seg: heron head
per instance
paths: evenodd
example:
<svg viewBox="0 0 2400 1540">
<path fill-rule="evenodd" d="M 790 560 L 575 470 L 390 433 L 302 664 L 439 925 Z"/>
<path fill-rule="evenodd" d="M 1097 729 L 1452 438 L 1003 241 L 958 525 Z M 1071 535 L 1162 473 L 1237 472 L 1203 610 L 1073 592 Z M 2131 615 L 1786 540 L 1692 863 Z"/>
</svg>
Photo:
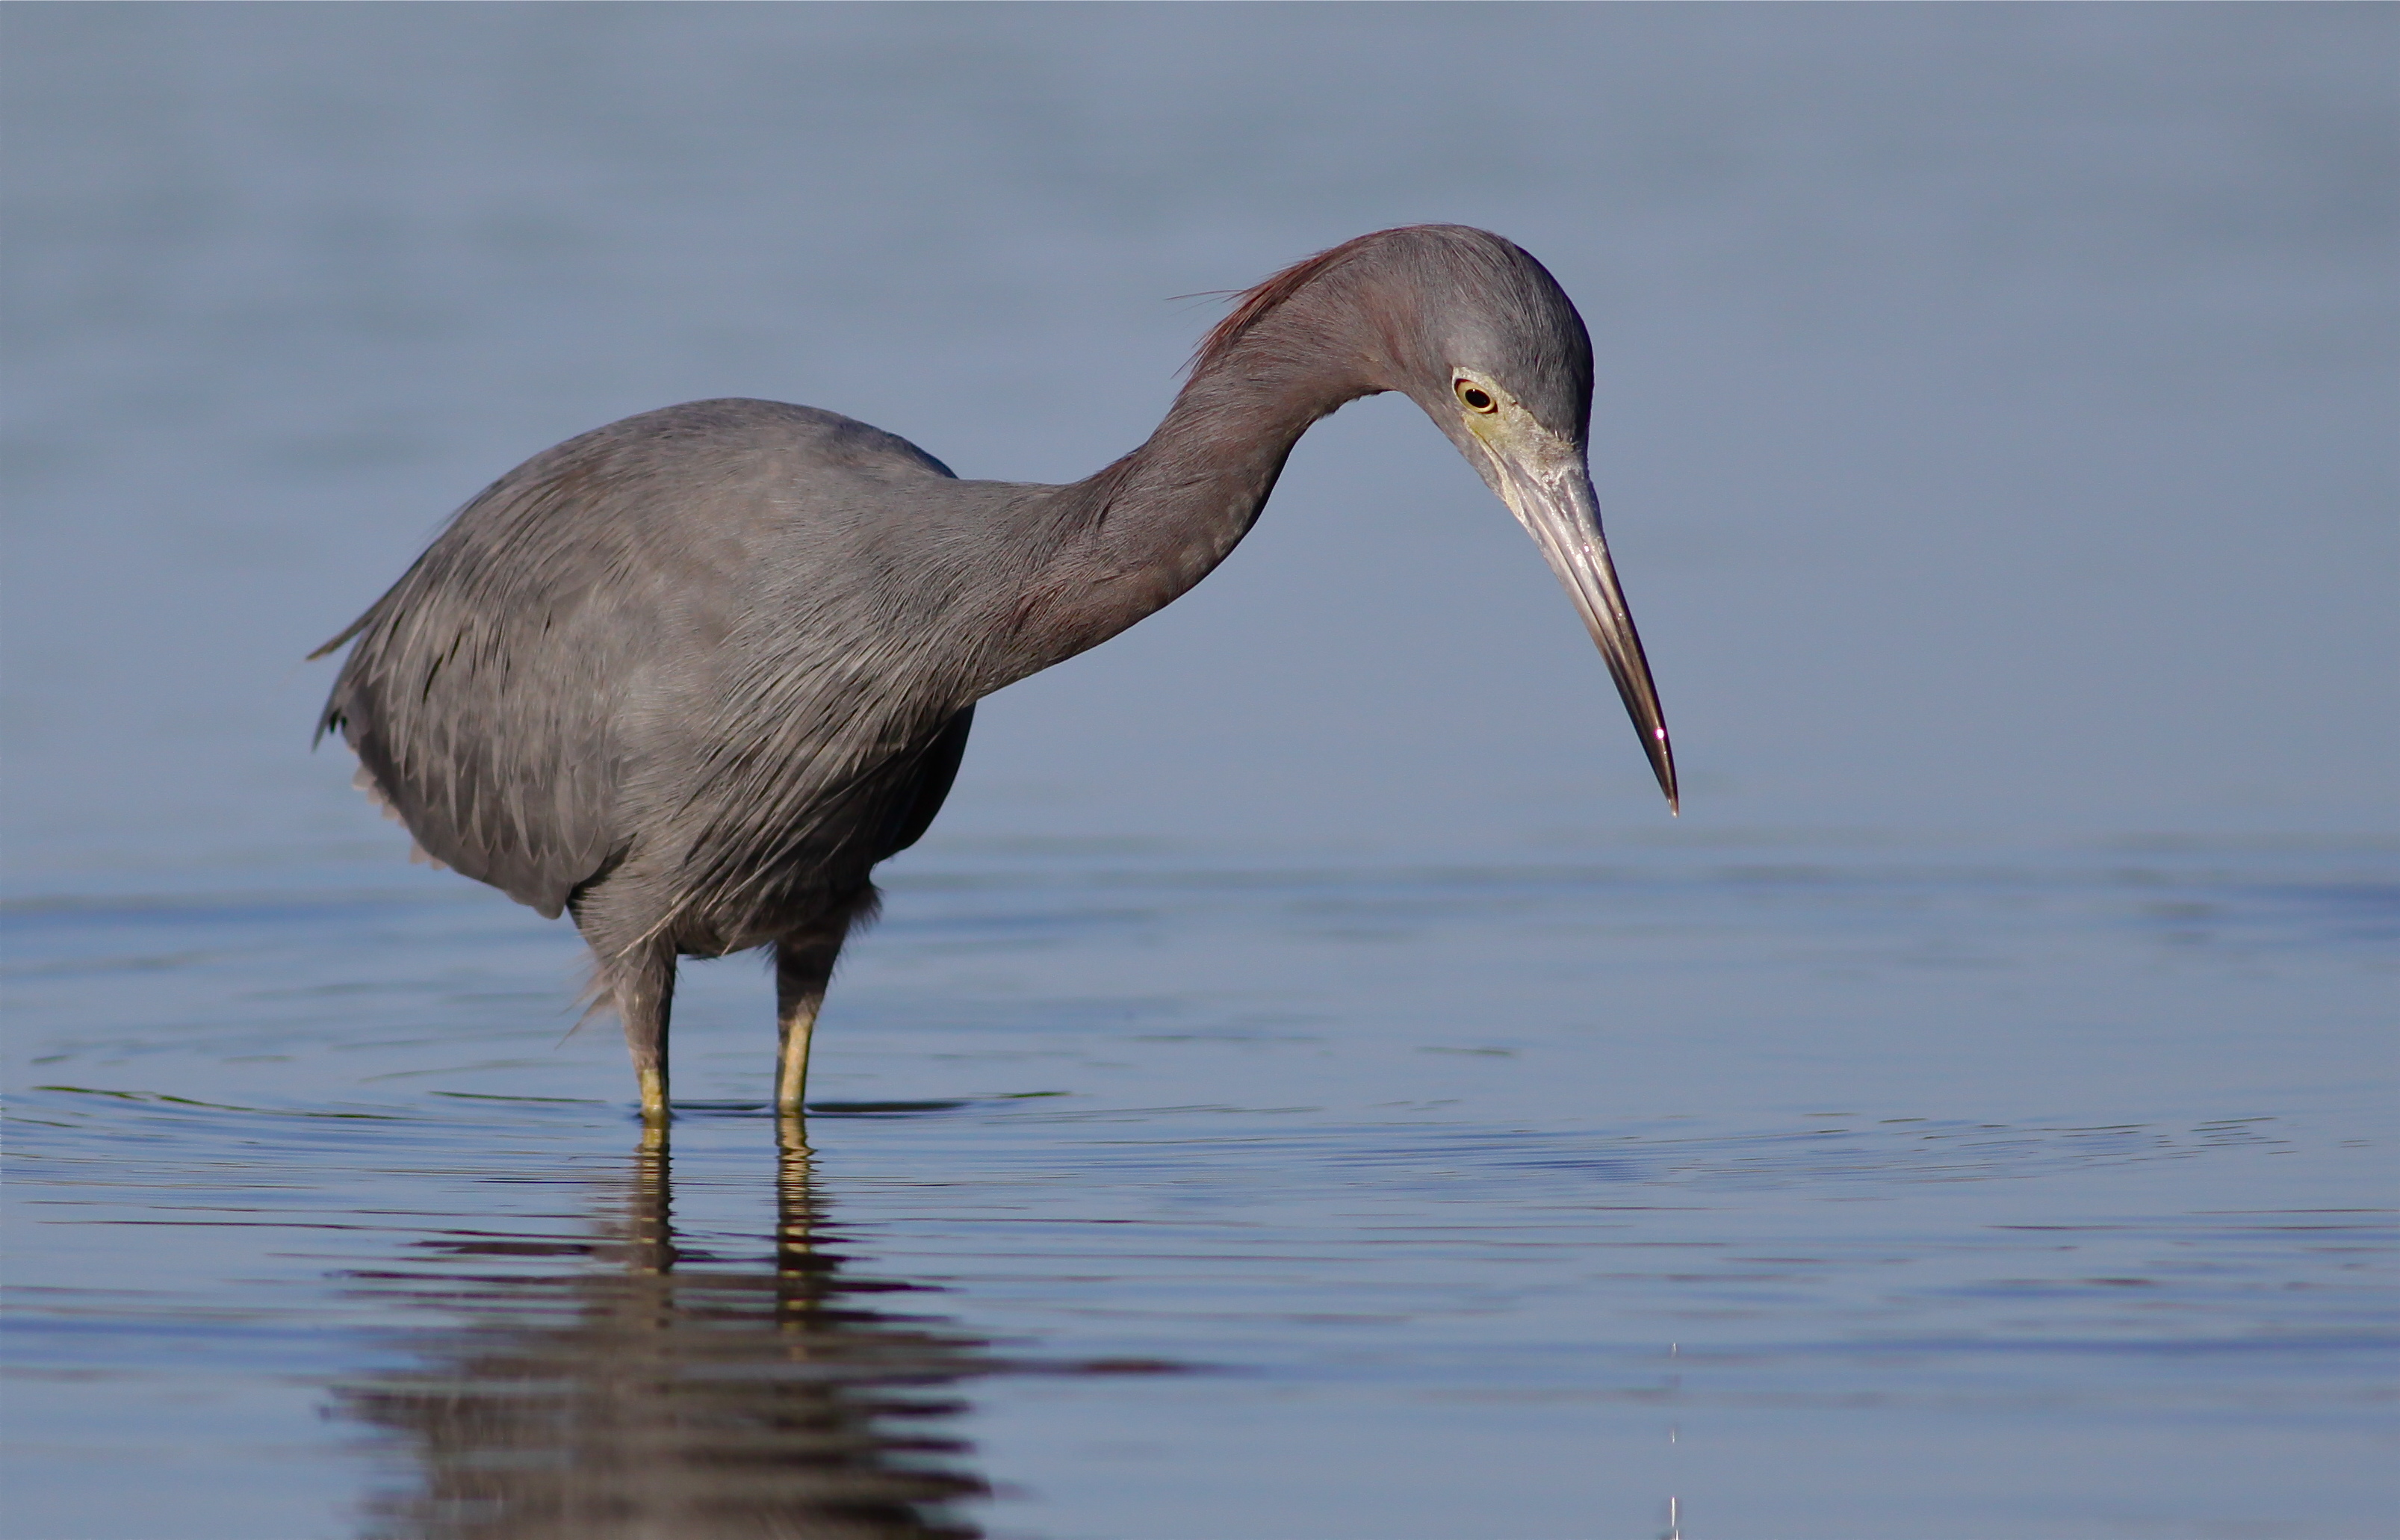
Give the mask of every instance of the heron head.
<svg viewBox="0 0 2400 1540">
<path fill-rule="evenodd" d="M 1571 300 L 1545 267 L 1515 244 L 1488 232 L 1458 225 L 1422 225 L 1375 232 L 1309 257 L 1246 292 L 1193 355 L 1194 382 L 1225 369 L 1245 391 L 1280 384 L 1306 421 L 1360 395 L 1390 390 L 1411 395 L 1526 528 L 1572 598 L 1606 661 L 1670 809 L 1678 800 L 1673 759 L 1651 675 L 1606 548 L 1586 458 L 1593 374 L 1589 334 Z M 1232 365 L 1267 317 L 1281 314 L 1288 323 Z"/>
<path fill-rule="evenodd" d="M 1587 459 L 1593 366 L 1588 333 L 1573 304 L 1550 274 L 1520 248 L 1487 232 L 1452 225 L 1395 232 L 1390 266 L 1378 275 L 1387 315 L 1401 318 L 1387 354 L 1395 375 L 1386 387 L 1407 392 L 1455 445 L 1531 536 L 1577 608 L 1608 666 L 1670 809 L 1679 800 L 1671 750 L 1651 674 L 1605 543 Z"/>
</svg>

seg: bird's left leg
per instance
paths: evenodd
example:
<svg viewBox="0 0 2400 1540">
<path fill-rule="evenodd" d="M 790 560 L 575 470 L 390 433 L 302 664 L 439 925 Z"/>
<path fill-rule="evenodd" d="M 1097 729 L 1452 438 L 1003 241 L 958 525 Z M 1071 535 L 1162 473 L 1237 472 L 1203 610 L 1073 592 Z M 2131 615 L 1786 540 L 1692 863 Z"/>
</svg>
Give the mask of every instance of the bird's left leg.
<svg viewBox="0 0 2400 1540">
<path fill-rule="evenodd" d="M 846 918 L 833 927 L 786 938 L 776 945 L 779 1057 L 776 1083 L 776 1103 L 779 1113 L 796 1116 L 801 1111 L 813 1028 L 848 928 Z"/>
<path fill-rule="evenodd" d="M 663 1124 L 669 1117 L 667 1043 L 676 968 L 676 953 L 671 946 L 650 943 L 631 956 L 620 956 L 605 965 L 612 996 L 621 1019 L 638 1079 L 642 1118 L 652 1125 Z"/>
</svg>

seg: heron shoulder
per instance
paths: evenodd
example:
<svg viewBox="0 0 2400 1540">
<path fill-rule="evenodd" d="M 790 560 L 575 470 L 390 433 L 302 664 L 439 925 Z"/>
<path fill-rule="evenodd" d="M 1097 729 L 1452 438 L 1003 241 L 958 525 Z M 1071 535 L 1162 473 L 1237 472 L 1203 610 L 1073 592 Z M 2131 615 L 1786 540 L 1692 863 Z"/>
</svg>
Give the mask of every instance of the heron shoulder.
<svg viewBox="0 0 2400 1540">
<path fill-rule="evenodd" d="M 630 416 L 559 445 L 551 455 L 597 455 L 626 462 L 632 470 L 652 463 L 684 465 L 690 457 L 770 455 L 786 462 L 880 483 L 955 477 L 949 468 L 908 440 L 836 412 L 798 404 L 750 398 L 719 398 L 687 402 Z"/>
</svg>

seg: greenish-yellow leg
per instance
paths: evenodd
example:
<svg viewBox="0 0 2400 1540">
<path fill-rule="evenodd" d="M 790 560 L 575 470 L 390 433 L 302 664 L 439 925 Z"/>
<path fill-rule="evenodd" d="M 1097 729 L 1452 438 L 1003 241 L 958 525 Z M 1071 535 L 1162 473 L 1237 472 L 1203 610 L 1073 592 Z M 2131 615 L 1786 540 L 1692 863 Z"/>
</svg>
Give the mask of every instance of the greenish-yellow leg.
<svg viewBox="0 0 2400 1540">
<path fill-rule="evenodd" d="M 661 947 L 620 963 L 615 971 L 614 993 L 636 1073 L 644 1122 L 661 1125 L 669 1119 L 668 1036 L 675 982 L 675 956 L 672 949 Z"/>
<path fill-rule="evenodd" d="M 809 1089 L 809 1041 L 816 1032 L 816 1010 L 825 1002 L 825 975 L 808 967 L 796 967 L 790 951 L 778 947 L 775 962 L 775 1111 L 797 1116 Z"/>
<path fill-rule="evenodd" d="M 795 1117 L 802 1111 L 813 1028 L 822 1004 L 839 944 L 838 938 L 830 946 L 816 940 L 779 944 L 776 954 L 779 1045 L 779 1058 L 776 1081 L 776 1104 L 779 1114 Z"/>
</svg>

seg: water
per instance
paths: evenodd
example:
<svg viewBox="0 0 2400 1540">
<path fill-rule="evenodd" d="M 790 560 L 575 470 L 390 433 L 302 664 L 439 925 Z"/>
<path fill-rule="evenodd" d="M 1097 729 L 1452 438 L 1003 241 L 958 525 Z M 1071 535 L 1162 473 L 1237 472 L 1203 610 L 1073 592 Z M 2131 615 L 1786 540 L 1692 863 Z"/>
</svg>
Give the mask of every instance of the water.
<svg viewBox="0 0 2400 1540">
<path fill-rule="evenodd" d="M 699 967 L 677 1029 L 683 1109 L 669 1150 L 643 1150 L 612 1033 L 563 1034 L 568 938 L 476 892 L 428 883 L 28 903 L 7 915 L 20 1032 L 11 1066 L 15 1533 L 142 1534 L 170 1502 L 182 1534 L 1656 1534 L 1671 1496 L 1687 1534 L 2371 1534 L 2389 1513 L 2393 1099 L 2380 1031 L 2400 913 L 2388 852 L 2243 848 L 2004 852 L 1657 848 L 1590 865 L 1289 868 L 1102 852 L 954 850 L 903 879 L 830 1011 L 806 1152 L 783 1153 L 766 1109 L 770 988 L 746 963 Z"/>
<path fill-rule="evenodd" d="M 6 7 L 10 343 L 0 960 L 6 985 L 9 1540 L 289 1536 L 1726 1537 L 2368 1536 L 2392 1531 L 2394 1393 L 2393 605 L 2391 14 L 2375 8 L 664 7 Z M 1215 302 L 1195 299 L 1370 227 L 1464 218 L 1524 240 L 1578 297 L 1602 356 L 1594 470 L 1685 766 L 1685 816 L 1670 825 L 1573 615 L 1506 516 L 1409 406 L 1362 402 L 1311 432 L 1258 533 L 1201 590 L 1121 640 L 991 701 L 935 835 L 890 869 L 886 921 L 853 947 L 824 1022 L 805 1126 L 768 1117 L 770 981 L 743 959 L 686 968 L 672 1141 L 645 1146 L 613 1027 L 574 1028 L 575 938 L 458 878 L 418 870 L 305 733 L 328 675 L 296 661 L 388 582 L 445 510 L 529 451 L 627 411 L 730 392 L 831 405 L 910 435 L 966 474 L 1060 479 L 1138 442 Z"/>
</svg>

